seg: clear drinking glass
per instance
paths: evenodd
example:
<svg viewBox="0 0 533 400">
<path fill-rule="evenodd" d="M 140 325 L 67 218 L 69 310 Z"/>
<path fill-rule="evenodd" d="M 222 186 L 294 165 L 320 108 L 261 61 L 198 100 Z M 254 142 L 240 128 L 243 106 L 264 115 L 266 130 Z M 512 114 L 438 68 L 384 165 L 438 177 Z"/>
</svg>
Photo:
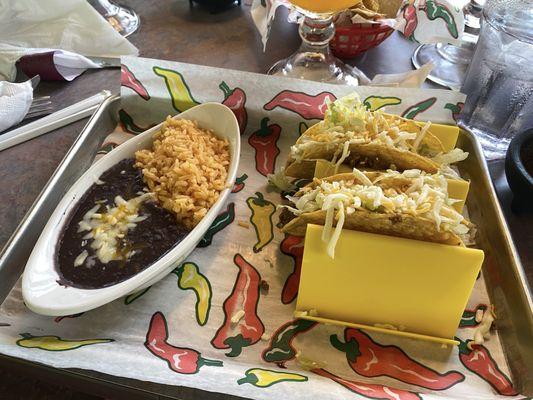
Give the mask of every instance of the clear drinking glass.
<svg viewBox="0 0 533 400">
<path fill-rule="evenodd" d="M 279 61 L 272 66 L 268 72 L 269 75 L 275 75 L 331 83 L 357 86 L 361 75 L 360 71 L 345 64 L 334 56 L 329 47 L 329 43 L 334 36 L 335 32 L 333 21 L 333 16 L 337 13 L 350 7 L 357 3 L 357 0 L 290 0 L 296 9 L 304 16 L 299 28 L 299 32 L 302 39 L 302 45 L 296 52 L 287 58 Z"/>
<path fill-rule="evenodd" d="M 123 5 L 117 4 L 110 0 L 89 0 L 89 2 L 118 32 L 125 37 L 129 36 L 139 28 L 140 23 L 140 19 L 136 12 L 131 8 Z"/>
<path fill-rule="evenodd" d="M 485 156 L 489 159 L 503 158 L 513 136 L 519 132 L 533 127 L 533 0 L 490 0 L 484 8 L 482 25 L 477 46 L 461 90 L 467 97 L 461 118 L 462 122 L 475 133 L 484 148 Z"/>
</svg>

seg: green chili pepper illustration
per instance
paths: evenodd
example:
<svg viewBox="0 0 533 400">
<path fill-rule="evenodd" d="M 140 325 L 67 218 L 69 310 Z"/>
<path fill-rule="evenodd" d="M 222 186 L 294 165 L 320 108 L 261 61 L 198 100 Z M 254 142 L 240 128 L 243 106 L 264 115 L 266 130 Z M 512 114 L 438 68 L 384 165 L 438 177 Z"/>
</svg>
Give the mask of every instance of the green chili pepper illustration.
<svg viewBox="0 0 533 400">
<path fill-rule="evenodd" d="M 447 7 L 447 6 L 442 4 L 437 1 L 433 0 L 426 0 L 426 4 L 424 10 L 429 20 L 432 21 L 441 18 L 445 23 L 448 31 L 453 38 L 457 39 L 459 36 L 458 29 L 453 15 Z"/>
<path fill-rule="evenodd" d="M 233 222 L 235 217 L 235 203 L 229 203 L 226 210 L 217 216 L 210 227 L 208 229 L 204 236 L 199 243 L 197 247 L 205 247 L 209 246 L 212 242 L 213 237 L 216 233 L 220 231 Z"/>
<path fill-rule="evenodd" d="M 176 71 L 171 70 L 155 66 L 153 70 L 155 74 L 164 78 L 167 88 L 172 100 L 172 105 L 177 111 L 182 112 L 200 103 L 194 99 L 192 95 L 189 87 L 185 81 L 182 74 Z"/>
<path fill-rule="evenodd" d="M 401 99 L 397 97 L 369 96 L 364 99 L 363 103 L 369 111 L 375 111 L 380 109 L 386 106 L 393 105 L 397 105 L 402 103 Z"/>
<path fill-rule="evenodd" d="M 252 384 L 257 387 L 265 388 L 281 382 L 303 382 L 309 379 L 305 376 L 300 374 L 280 372 L 261 368 L 254 368 L 248 369 L 245 373 L 245 377 L 238 380 L 237 383 L 240 385 L 246 383 Z"/>
<path fill-rule="evenodd" d="M 128 305 L 142 296 L 152 287 L 150 286 L 146 288 L 139 291 L 137 291 L 128 295 L 124 298 L 124 304 Z"/>
<path fill-rule="evenodd" d="M 16 345 L 27 348 L 35 348 L 48 351 L 62 351 L 73 350 L 85 346 L 94 344 L 114 342 L 114 339 L 93 339 L 75 340 L 63 339 L 58 336 L 46 335 L 48 336 L 34 336 L 28 333 L 21 333 L 22 339 L 17 340 Z"/>
<path fill-rule="evenodd" d="M 206 324 L 208 319 L 211 305 L 212 290 L 209 280 L 204 275 L 200 273 L 198 266 L 194 263 L 190 262 L 186 262 L 180 268 L 173 271 L 177 276 L 179 288 L 185 290 L 192 290 L 196 296 L 196 303 L 195 307 L 196 313 L 196 317 L 198 324 L 202 326 Z"/>
<path fill-rule="evenodd" d="M 265 199 L 264 198 L 262 193 L 256 192 L 256 197 L 250 197 L 245 201 L 252 212 L 250 221 L 254 227 L 257 237 L 257 241 L 253 248 L 253 252 L 258 252 L 269 243 L 271 242 L 274 236 L 273 233 L 273 224 L 272 217 L 276 211 L 276 206 L 271 202 Z"/>
<path fill-rule="evenodd" d="M 427 110 L 434 105 L 437 100 L 436 97 L 432 97 L 425 100 L 419 102 L 409 107 L 403 112 L 401 116 L 408 119 L 413 119 L 419 114 Z"/>
</svg>

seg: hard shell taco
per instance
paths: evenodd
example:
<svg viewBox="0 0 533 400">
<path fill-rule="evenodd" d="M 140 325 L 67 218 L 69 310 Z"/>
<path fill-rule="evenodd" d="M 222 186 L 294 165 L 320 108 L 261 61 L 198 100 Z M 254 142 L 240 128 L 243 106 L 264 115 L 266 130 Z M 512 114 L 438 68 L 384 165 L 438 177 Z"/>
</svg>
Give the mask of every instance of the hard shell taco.
<svg viewBox="0 0 533 400">
<path fill-rule="evenodd" d="M 469 155 L 458 148 L 445 153 L 443 144 L 430 130 L 431 122 L 421 127 L 413 121 L 394 115 L 386 114 L 381 110 L 370 112 L 360 100 L 356 93 L 329 103 L 323 120 L 308 129 L 292 146 L 285 170 L 285 175 L 297 178 L 312 178 L 316 161 L 320 159 L 331 160 L 338 165 L 347 164 L 351 167 L 360 167 L 376 169 L 386 169 L 391 168 L 399 170 L 418 169 L 430 173 L 435 173 L 442 167 L 464 159 Z"/>
<path fill-rule="evenodd" d="M 283 225 L 282 231 L 297 236 L 303 236 L 309 223 L 324 226 L 322 239 L 328 243 L 328 254 L 334 258 L 334 248 L 343 228 L 452 245 L 465 245 L 473 240 L 474 226 L 452 206 L 457 200 L 449 198 L 446 178 L 442 173 L 430 174 L 417 169 L 401 172 L 390 170 L 383 172 L 363 172 L 355 168 L 352 173 L 344 173 L 321 179 L 316 179 L 293 196 L 286 196 L 293 204 L 285 207 L 280 218 Z"/>
</svg>

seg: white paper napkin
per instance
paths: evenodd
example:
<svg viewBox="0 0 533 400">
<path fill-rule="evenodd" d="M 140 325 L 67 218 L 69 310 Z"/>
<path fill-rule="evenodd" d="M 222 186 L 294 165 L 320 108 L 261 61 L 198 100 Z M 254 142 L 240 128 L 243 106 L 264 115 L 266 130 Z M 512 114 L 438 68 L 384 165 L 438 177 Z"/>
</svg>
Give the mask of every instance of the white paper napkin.
<svg viewBox="0 0 533 400">
<path fill-rule="evenodd" d="M 31 81 L 28 81 L 21 83 L 0 82 L 0 133 L 10 127 L 19 123 L 27 113 L 33 100 L 33 90 L 31 85 Z"/>
<path fill-rule="evenodd" d="M 15 63 L 22 55 L 44 52 L 53 49 L 63 49 L 86 56 L 105 57 L 118 57 L 122 55 L 138 55 L 138 49 L 123 37 L 85 0 L 0 0 L 0 79 L 13 81 L 16 74 Z"/>
</svg>

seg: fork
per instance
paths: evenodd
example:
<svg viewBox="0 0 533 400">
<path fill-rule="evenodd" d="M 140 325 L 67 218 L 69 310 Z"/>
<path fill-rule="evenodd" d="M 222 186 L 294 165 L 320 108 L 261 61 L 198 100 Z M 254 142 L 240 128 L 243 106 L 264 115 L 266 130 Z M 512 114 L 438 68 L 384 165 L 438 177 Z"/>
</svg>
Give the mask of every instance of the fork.
<svg viewBox="0 0 533 400">
<path fill-rule="evenodd" d="M 23 120 L 24 120 L 50 114 L 54 109 L 50 96 L 42 96 L 34 98 L 29 110 Z"/>
</svg>

